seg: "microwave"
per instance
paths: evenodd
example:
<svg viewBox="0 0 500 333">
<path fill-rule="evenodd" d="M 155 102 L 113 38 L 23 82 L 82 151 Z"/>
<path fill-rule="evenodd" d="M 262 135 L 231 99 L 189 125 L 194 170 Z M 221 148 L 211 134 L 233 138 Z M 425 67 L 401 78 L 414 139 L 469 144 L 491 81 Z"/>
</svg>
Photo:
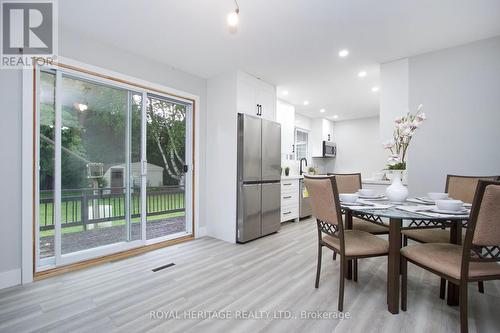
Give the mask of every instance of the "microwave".
<svg viewBox="0 0 500 333">
<path fill-rule="evenodd" d="M 322 156 L 325 157 L 336 157 L 336 153 L 337 149 L 336 148 L 336 144 L 328 141 L 323 141 L 322 147 L 323 146 L 322 152 Z"/>
</svg>

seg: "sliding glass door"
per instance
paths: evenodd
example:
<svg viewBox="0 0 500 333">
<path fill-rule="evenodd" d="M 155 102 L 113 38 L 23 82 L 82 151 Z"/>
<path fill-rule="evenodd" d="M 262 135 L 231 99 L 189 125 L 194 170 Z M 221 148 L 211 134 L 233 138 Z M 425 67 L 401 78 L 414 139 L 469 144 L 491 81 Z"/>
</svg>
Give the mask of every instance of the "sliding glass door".
<svg viewBox="0 0 500 333">
<path fill-rule="evenodd" d="M 190 103 L 161 95 L 150 95 L 148 91 L 132 89 L 128 86 L 58 69 L 38 71 L 37 97 L 38 101 L 38 172 L 37 268 L 58 266 L 96 257 L 171 238 L 191 234 L 191 202 L 189 194 L 191 190 L 190 153 L 191 130 L 188 122 L 192 108 Z"/>
<path fill-rule="evenodd" d="M 185 209 L 186 181 L 186 133 L 186 119 L 187 105 L 168 99 L 156 96 L 148 96 L 147 107 L 147 164 L 148 176 L 146 185 L 147 201 L 147 222 L 146 239 L 152 239 L 186 231 L 186 213 Z"/>
</svg>

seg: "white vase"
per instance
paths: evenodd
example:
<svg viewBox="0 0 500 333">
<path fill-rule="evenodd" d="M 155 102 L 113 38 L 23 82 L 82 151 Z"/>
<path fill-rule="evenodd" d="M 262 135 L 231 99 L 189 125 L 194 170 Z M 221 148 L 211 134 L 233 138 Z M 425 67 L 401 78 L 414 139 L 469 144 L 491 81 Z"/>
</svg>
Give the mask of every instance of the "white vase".
<svg viewBox="0 0 500 333">
<path fill-rule="evenodd" d="M 408 189 L 403 185 L 402 180 L 402 176 L 403 170 L 392 170 L 392 179 L 391 185 L 387 187 L 386 191 L 386 195 L 389 201 L 396 203 L 401 203 L 405 201 L 408 197 Z"/>
</svg>

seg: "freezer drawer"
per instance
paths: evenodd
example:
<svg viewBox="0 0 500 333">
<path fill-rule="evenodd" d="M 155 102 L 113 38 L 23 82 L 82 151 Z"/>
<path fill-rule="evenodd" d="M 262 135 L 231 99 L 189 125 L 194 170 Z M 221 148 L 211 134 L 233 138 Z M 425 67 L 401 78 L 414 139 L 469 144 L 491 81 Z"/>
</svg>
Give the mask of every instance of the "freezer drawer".
<svg viewBox="0 0 500 333">
<path fill-rule="evenodd" d="M 238 197 L 238 209 L 237 232 L 237 242 L 245 242 L 259 237 L 262 235 L 261 224 L 261 184 L 241 184 L 240 182 Z"/>
<path fill-rule="evenodd" d="M 280 182 L 263 184 L 262 185 L 262 235 L 266 235 L 278 231 L 280 227 L 280 218 L 281 204 L 280 206 L 281 199 L 280 197 L 281 191 Z"/>
</svg>

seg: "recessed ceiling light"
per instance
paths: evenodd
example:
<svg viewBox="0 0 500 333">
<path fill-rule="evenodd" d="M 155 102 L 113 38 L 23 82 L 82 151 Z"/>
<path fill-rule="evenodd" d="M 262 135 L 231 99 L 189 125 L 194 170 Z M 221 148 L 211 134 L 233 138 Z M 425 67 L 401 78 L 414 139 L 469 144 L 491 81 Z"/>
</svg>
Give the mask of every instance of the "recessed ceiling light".
<svg viewBox="0 0 500 333">
<path fill-rule="evenodd" d="M 323 107 L 321 110 L 320 108 L 320 113 L 324 113 L 326 111 Z"/>
<path fill-rule="evenodd" d="M 306 100 L 302 103 L 307 106 L 308 104 L 309 106 L 309 101 Z"/>
<path fill-rule="evenodd" d="M 358 77 L 362 78 L 366 76 L 367 74 L 367 72 L 365 71 L 361 71 L 358 73 Z"/>
<path fill-rule="evenodd" d="M 349 55 L 349 51 L 346 49 L 342 49 L 344 50 L 339 51 L 338 55 L 340 56 L 338 57 L 345 57 Z"/>
<path fill-rule="evenodd" d="M 290 93 L 286 90 L 284 90 L 283 92 L 282 90 L 282 95 L 285 96 L 286 96 Z"/>
<path fill-rule="evenodd" d="M 371 91 L 372 89 L 372 92 L 378 92 L 380 88 L 377 86 L 373 86 L 375 87 L 372 87 Z"/>
<path fill-rule="evenodd" d="M 334 119 L 338 119 L 338 115 L 333 115 L 332 118 Z"/>
</svg>

